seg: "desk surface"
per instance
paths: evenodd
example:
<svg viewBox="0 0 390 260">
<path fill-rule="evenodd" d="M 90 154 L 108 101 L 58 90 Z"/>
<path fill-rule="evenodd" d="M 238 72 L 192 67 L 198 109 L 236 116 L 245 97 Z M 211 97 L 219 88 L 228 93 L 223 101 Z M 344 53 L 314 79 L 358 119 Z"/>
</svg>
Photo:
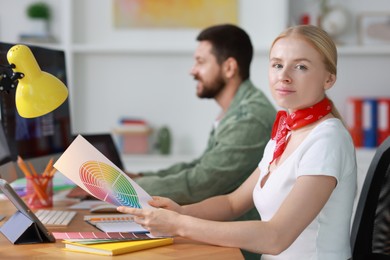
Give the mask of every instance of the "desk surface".
<svg viewBox="0 0 390 260">
<path fill-rule="evenodd" d="M 182 238 L 175 238 L 173 245 L 166 246 L 115 256 L 115 260 L 126 259 L 158 259 L 160 260 L 169 259 L 243 259 L 240 249 L 234 248 L 228 248 L 209 245 Z M 33 259 L 37 258 L 42 259 L 92 259 L 96 260 L 101 259 L 110 259 L 110 256 L 102 256 L 90 254 L 69 252 L 62 249 L 64 245 L 60 240 L 55 243 L 50 243 L 23 245 L 14 245 L 8 241 L 6 237 L 0 233 L 0 255 L 2 259 Z M 90 213 L 85 210 L 76 210 L 79 212 L 67 228 L 47 228 L 51 231 L 59 232 L 90 231 L 98 231 L 94 227 L 90 225 L 83 220 L 83 216 Z M 1 214 L 6 215 L 6 219 L 0 222 L 1 226 L 16 210 L 8 200 L 0 200 L 0 209 Z M 62 208 L 67 205 L 57 203 L 54 208 Z"/>
</svg>

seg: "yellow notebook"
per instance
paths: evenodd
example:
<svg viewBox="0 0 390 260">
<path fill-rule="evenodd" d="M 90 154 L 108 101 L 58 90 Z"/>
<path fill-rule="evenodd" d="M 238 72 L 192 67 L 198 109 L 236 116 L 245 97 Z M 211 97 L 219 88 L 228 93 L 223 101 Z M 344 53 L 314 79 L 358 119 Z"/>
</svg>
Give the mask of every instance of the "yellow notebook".
<svg viewBox="0 0 390 260">
<path fill-rule="evenodd" d="M 63 239 L 63 243 L 65 243 L 65 250 L 76 252 L 81 252 L 94 254 L 105 255 L 113 256 L 137 251 L 145 249 L 157 247 L 167 245 L 173 244 L 173 238 L 159 238 L 161 239 L 142 240 L 132 241 L 112 242 L 97 244 L 82 244 L 69 241 Z"/>
</svg>

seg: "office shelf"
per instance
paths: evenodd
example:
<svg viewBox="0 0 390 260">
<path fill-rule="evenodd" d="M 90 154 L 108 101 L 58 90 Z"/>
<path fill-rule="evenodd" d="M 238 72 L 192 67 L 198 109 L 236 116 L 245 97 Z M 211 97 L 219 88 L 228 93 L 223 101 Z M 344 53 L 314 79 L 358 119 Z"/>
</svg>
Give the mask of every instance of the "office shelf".
<svg viewBox="0 0 390 260">
<path fill-rule="evenodd" d="M 105 44 L 72 44 L 67 48 L 71 53 L 78 54 L 138 54 L 147 53 L 151 55 L 160 53 L 165 54 L 181 54 L 179 53 L 189 54 L 193 54 L 194 47 L 185 44 L 169 46 L 170 45 L 162 46 L 157 46 L 153 44 L 128 44 L 124 45 L 112 44 Z M 339 55 L 390 55 L 390 45 L 369 46 L 355 45 L 341 45 L 337 47 Z M 255 54 L 260 55 L 268 55 L 269 49 L 270 48 L 264 47 L 255 49 Z M 63 48 L 63 45 L 49 44 L 47 47 Z"/>
<path fill-rule="evenodd" d="M 65 1 L 45 0 L 55 7 L 55 14 L 52 28 L 59 43 L 44 46 L 66 50 L 69 83 L 73 130 L 78 132 L 109 131 L 117 122 L 116 120 L 126 112 L 146 117 L 156 124 L 168 123 L 180 136 L 174 136 L 179 151 L 184 147 L 194 153 L 199 153 L 205 141 L 201 138 L 195 139 L 202 133 L 204 139 L 208 132 L 210 108 L 204 113 L 195 102 L 191 103 L 194 97 L 181 89 L 192 87 L 194 83 L 188 74 L 192 61 L 193 50 L 197 43 L 194 39 L 198 30 L 189 31 L 185 30 L 164 34 L 152 30 L 153 35 L 149 37 L 150 31 L 112 28 L 111 0 L 104 0 L 97 7 L 94 0 L 69 0 Z M 387 70 L 389 64 L 390 46 L 362 46 L 349 44 L 338 46 L 339 56 L 339 71 L 337 85 L 331 91 L 331 96 L 342 113 L 346 98 L 352 95 L 366 96 L 372 93 L 376 95 L 388 95 L 387 85 L 390 79 Z M 270 41 L 258 43 L 258 39 L 266 38 L 275 27 L 267 24 L 267 32 L 253 31 L 254 42 L 256 43 L 253 76 L 255 84 L 267 91 L 267 78 L 266 73 Z M 186 123 L 169 121 L 170 116 L 163 119 L 156 111 L 150 108 L 149 101 L 156 103 L 162 115 L 172 115 L 172 110 L 166 109 L 169 105 L 181 107 L 176 112 L 181 119 L 191 115 L 191 121 L 202 122 L 194 126 L 186 120 Z M 381 9 L 380 3 L 368 4 L 360 1 L 354 4 L 342 3 L 356 13 L 376 8 Z M 160 162 L 160 159 L 167 164 L 177 160 L 175 155 L 170 159 L 151 156 L 142 157 L 134 157 L 143 163 Z M 242 19 L 250 20 L 252 28 L 263 28 L 258 20 L 259 10 L 253 10 L 255 17 L 250 12 Z M 358 151 L 358 162 L 367 165 L 364 158 L 370 158 L 370 153 Z M 289 21 L 290 10 L 278 10 L 280 20 Z M 20 25 L 15 18 L 8 23 L 13 24 L 12 30 L 17 30 Z M 281 1 L 275 1 L 265 4 L 265 7 L 279 5 Z M 294 1 L 294 7 L 306 4 L 304 0 Z M 151 100 L 143 101 L 152 91 L 158 98 L 153 96 Z M 129 159 L 128 163 L 136 165 L 137 161 Z M 24 0 L 15 2 L 32 2 L 32 0 Z M 14 10 L 23 10 L 22 6 Z M 251 1 L 255 3 L 261 3 L 261 1 Z M 191 138 L 193 143 L 186 141 Z M 166 91 L 158 92 L 161 88 Z M 292 0 L 288 3 L 292 7 Z M 146 111 L 143 115 L 139 111 Z M 275 35 L 280 32 L 271 32 Z"/>
<path fill-rule="evenodd" d="M 122 154 L 121 157 L 126 170 L 130 172 L 151 171 L 160 170 L 168 167 L 176 163 L 183 162 L 189 162 L 196 157 L 193 155 L 169 155 L 147 154 Z"/>
</svg>

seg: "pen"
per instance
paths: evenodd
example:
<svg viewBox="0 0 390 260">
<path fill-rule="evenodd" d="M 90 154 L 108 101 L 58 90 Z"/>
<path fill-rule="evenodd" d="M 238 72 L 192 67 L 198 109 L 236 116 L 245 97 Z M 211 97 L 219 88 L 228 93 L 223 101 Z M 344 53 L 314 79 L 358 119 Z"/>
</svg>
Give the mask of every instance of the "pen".
<svg viewBox="0 0 390 260">
<path fill-rule="evenodd" d="M 17 161 L 19 167 L 22 171 L 26 177 L 29 176 L 31 176 L 31 174 L 28 169 L 23 160 L 20 156 L 18 156 Z"/>
<path fill-rule="evenodd" d="M 48 163 L 43 173 L 44 177 L 46 175 L 50 175 L 48 174 L 52 171 L 53 165 L 53 158 L 51 158 Z"/>
<path fill-rule="evenodd" d="M 51 159 L 46 167 L 45 172 L 44 170 L 43 176 L 44 180 L 42 185 L 44 190 L 46 190 L 48 182 L 52 179 L 57 170 L 52 166 L 52 164 L 53 160 Z"/>
<path fill-rule="evenodd" d="M 35 179 L 31 174 L 22 158 L 19 156 L 18 155 L 17 161 L 18 165 L 26 177 L 26 181 L 27 179 L 31 179 L 32 180 L 31 184 L 32 183 L 34 189 L 40 200 L 43 205 L 47 205 L 47 197 L 42 188 L 36 181 L 36 177 Z"/>
<path fill-rule="evenodd" d="M 38 175 L 36 171 L 31 162 L 28 162 L 28 165 L 32 172 L 33 176 L 38 176 Z"/>
<path fill-rule="evenodd" d="M 51 179 L 52 181 L 52 176 L 46 176 L 42 177 L 44 178 L 42 185 L 42 189 L 46 191 L 47 187 L 48 184 Z"/>
<path fill-rule="evenodd" d="M 57 169 L 56 168 L 52 168 L 49 174 L 50 178 L 51 176 L 52 178 L 57 171 Z"/>
</svg>

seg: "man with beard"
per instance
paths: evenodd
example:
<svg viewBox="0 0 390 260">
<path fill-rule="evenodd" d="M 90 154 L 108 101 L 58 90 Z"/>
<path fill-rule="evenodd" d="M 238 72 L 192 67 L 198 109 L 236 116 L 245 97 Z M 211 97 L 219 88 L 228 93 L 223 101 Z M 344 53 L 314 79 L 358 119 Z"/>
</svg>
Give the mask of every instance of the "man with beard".
<svg viewBox="0 0 390 260">
<path fill-rule="evenodd" d="M 134 180 L 151 195 L 168 197 L 181 204 L 194 203 L 216 195 L 225 194 L 235 190 L 254 171 L 262 157 L 264 148 L 270 136 L 276 112 L 273 106 L 261 90 L 255 87 L 250 80 L 250 66 L 253 54 L 253 47 L 249 37 L 245 31 L 235 25 L 226 24 L 209 27 L 199 33 L 197 39 L 199 43 L 194 55 L 195 62 L 190 74 L 198 81 L 196 90 L 198 98 L 207 98 L 214 99 L 222 109 L 215 121 L 209 137 L 207 148 L 201 156 L 191 162 L 176 164 L 166 169 L 155 172 L 142 172 Z M 243 219 L 260 219 L 255 208 L 246 214 Z"/>
</svg>

